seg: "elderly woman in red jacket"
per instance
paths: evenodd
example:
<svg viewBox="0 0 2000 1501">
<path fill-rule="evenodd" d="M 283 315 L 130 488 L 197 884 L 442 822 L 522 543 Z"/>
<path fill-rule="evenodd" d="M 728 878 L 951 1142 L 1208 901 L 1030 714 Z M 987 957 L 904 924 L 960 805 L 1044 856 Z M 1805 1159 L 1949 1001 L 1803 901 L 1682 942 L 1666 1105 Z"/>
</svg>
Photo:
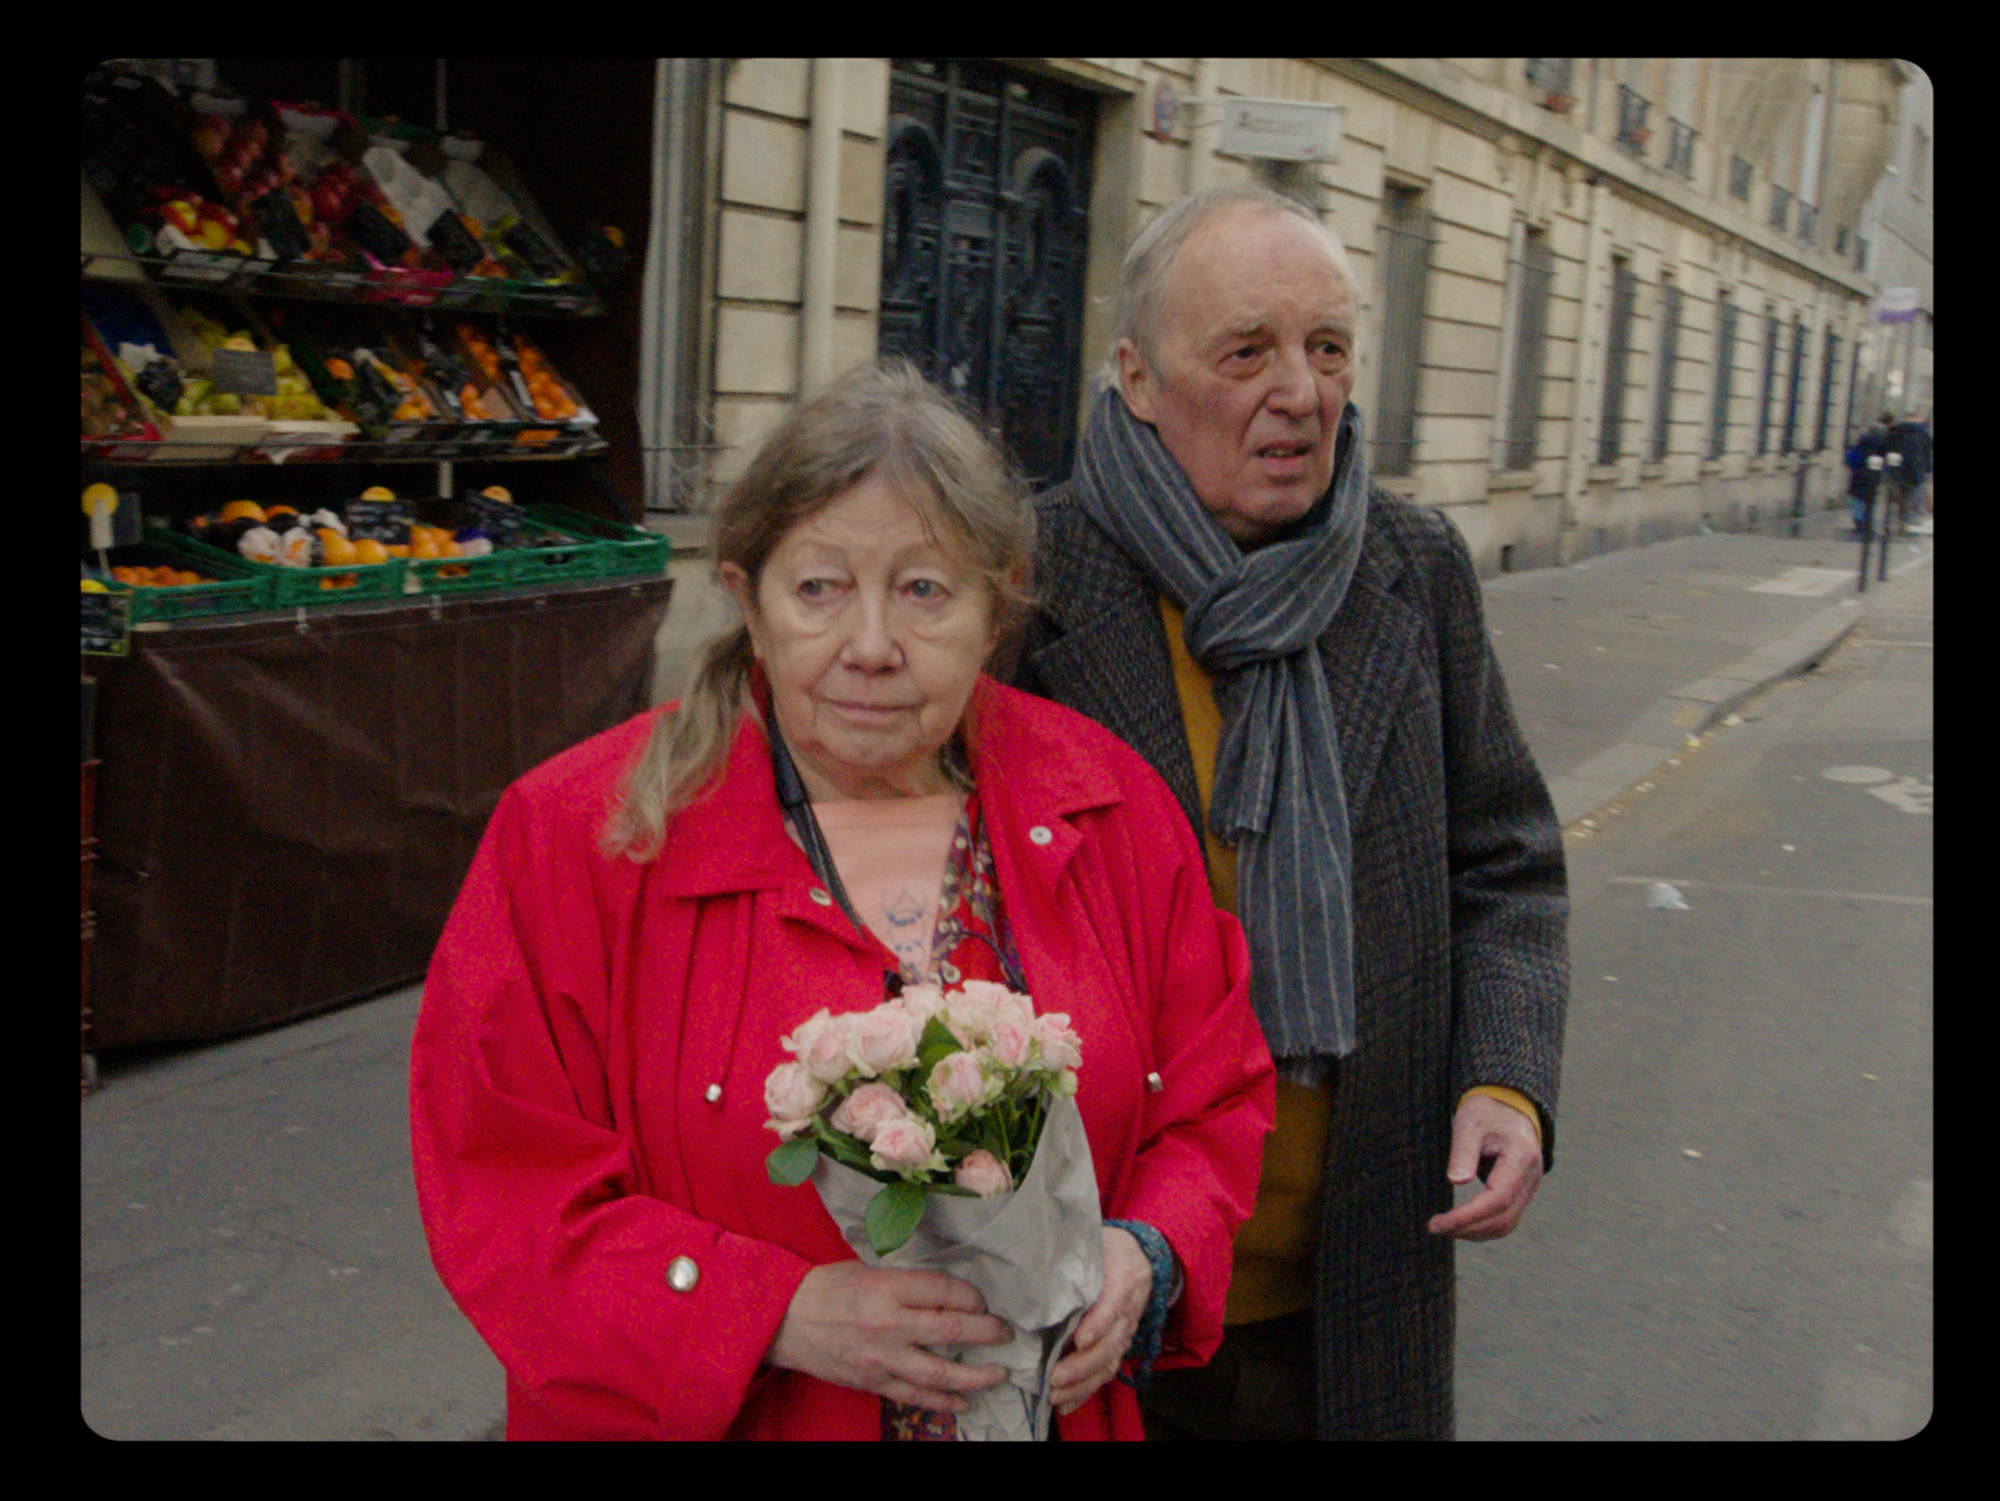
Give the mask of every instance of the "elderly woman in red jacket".
<svg viewBox="0 0 2000 1501">
<path fill-rule="evenodd" d="M 905 983 L 1003 980 L 1071 1018 L 1084 1048 L 1078 1095 L 1105 1213 L 1103 1290 L 1053 1374 L 1061 1438 L 1141 1438 L 1133 1386 L 1150 1365 L 1200 1364 L 1218 1344 L 1234 1232 L 1250 1211 L 1274 1096 L 1272 1064 L 1247 1002 L 1246 949 L 1236 921 L 1213 908 L 1203 857 L 1164 782 L 1127 746 L 1079 714 L 998 685 L 981 670 L 1019 608 L 1033 543 L 1033 509 L 972 425 L 907 367 L 863 372 L 788 417 L 717 515 L 718 566 L 745 619 L 700 659 L 685 698 L 563 753 L 514 784 L 497 809 L 433 959 L 413 1049 L 411 1100 L 417 1191 L 441 1279 L 507 1371 L 510 1438 L 947 1438 L 966 1396 L 1003 1379 L 975 1348 L 1009 1337 L 969 1284 L 945 1274 L 864 1267 L 810 1190 L 770 1183 L 764 1090 L 784 1035 L 819 1010 L 866 1011 Z"/>
</svg>

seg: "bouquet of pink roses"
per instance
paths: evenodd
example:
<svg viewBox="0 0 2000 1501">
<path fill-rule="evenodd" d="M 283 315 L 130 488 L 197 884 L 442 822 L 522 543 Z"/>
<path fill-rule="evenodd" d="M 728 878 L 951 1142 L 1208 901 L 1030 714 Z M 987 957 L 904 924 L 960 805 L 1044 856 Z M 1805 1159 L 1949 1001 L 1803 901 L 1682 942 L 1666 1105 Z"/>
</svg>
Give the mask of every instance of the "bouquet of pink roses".
<svg viewBox="0 0 2000 1501">
<path fill-rule="evenodd" d="M 870 1264 L 949 1271 L 979 1287 L 990 1311 L 1018 1330 L 1011 1344 L 976 1354 L 1009 1369 L 1009 1382 L 975 1397 L 957 1423 L 962 1438 L 1025 1439 L 1045 1436 L 1049 1419 L 1048 1377 L 1072 1329 L 1102 1289 L 1101 1217 L 1089 1147 L 1074 1101 L 1082 1046 L 1066 1014 L 1036 1015 L 1031 999 L 996 983 L 967 981 L 949 995 L 934 985 L 913 986 L 871 1011 L 835 1017 L 823 1009 L 780 1042 L 794 1059 L 775 1068 L 766 1081 L 767 1125 L 783 1139 L 766 1164 L 772 1181 L 789 1186 L 811 1181 L 849 1244 Z"/>
</svg>

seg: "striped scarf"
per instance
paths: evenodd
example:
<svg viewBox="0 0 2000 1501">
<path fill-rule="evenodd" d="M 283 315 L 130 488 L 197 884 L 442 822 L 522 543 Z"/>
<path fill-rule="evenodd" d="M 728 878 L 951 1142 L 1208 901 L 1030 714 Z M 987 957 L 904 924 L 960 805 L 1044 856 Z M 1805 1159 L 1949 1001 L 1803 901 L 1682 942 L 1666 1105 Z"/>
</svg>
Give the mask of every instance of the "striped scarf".
<svg viewBox="0 0 2000 1501">
<path fill-rule="evenodd" d="M 1071 488 L 1091 518 L 1183 613 L 1186 648 L 1211 675 L 1223 723 L 1208 817 L 1213 834 L 1238 849 L 1238 909 L 1252 957 L 1251 1000 L 1274 1058 L 1295 1061 L 1286 1076 L 1313 1081 L 1354 1046 L 1350 838 L 1335 722 L 1317 644 L 1342 603 L 1362 546 L 1368 484 L 1359 413 L 1351 403 L 1342 415 L 1332 486 L 1292 534 L 1246 554 L 1214 521 L 1153 427 L 1133 417 L 1114 388 L 1099 395 L 1083 436 Z"/>
</svg>

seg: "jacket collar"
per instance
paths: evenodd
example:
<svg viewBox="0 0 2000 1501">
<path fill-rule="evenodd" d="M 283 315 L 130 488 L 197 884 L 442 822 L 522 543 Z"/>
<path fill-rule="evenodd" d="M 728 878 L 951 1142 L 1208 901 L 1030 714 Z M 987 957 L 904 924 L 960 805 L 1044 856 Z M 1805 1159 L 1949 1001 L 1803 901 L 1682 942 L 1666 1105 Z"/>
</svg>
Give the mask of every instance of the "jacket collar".
<svg viewBox="0 0 2000 1501">
<path fill-rule="evenodd" d="M 768 742 L 756 719 L 746 714 L 740 722 L 719 783 L 705 796 L 675 816 L 655 868 L 659 892 L 670 898 L 699 898 L 737 892 L 799 887 L 801 896 L 812 880 L 810 863 L 787 832 L 777 798 Z M 981 675 L 967 712 L 967 739 L 974 778 L 989 819 L 1004 825 L 1043 822 L 1123 801 L 1117 773 L 1104 749 L 1065 733 L 1058 721 L 1067 711 Z"/>
</svg>

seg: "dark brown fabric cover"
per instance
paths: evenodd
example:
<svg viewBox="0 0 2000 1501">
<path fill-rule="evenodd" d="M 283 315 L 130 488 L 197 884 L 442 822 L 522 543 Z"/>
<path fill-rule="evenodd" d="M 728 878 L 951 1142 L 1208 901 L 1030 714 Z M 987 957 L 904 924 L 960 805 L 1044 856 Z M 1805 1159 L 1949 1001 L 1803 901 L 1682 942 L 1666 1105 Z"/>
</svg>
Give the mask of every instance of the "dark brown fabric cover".
<svg viewBox="0 0 2000 1501">
<path fill-rule="evenodd" d="M 1483 623 L 1477 573 L 1456 528 L 1439 514 L 1372 491 L 1363 553 L 1345 600 L 1320 645 L 1334 710 L 1352 832 L 1358 1047 L 1337 1066 L 1321 1213 L 1316 1312 L 1321 1439 L 1444 1438 L 1453 1434 L 1454 1246 L 1424 1229 L 1453 1199 L 1444 1176 L 1453 1110 L 1464 1089 L 1484 1082 L 1518 1089 L 1539 1107 L 1551 1166 L 1568 977 L 1566 864 L 1551 802 L 1515 720 Z M 1144 578 L 1059 486 L 1042 495 L 1035 592 L 1041 605 L 1021 644 L 1015 683 L 1083 711 L 1120 735 L 1160 771 L 1199 830 L 1196 782 L 1158 601 Z"/>
<path fill-rule="evenodd" d="M 657 632 L 672 586 L 664 577 L 519 596 L 307 615 L 190 625 L 134 633 L 132 653 L 101 671 L 92 1028 L 98 1047 L 218 1037 L 309 1015 L 421 976 L 488 819 L 506 785 L 545 759 L 645 708 Z"/>
</svg>

